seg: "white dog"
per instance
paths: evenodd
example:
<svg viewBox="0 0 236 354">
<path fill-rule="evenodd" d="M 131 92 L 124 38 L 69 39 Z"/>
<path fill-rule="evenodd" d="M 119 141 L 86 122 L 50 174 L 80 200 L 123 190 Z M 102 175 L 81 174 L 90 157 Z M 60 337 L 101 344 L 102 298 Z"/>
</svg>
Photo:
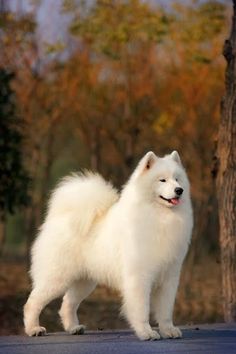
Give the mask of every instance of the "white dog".
<svg viewBox="0 0 236 354">
<path fill-rule="evenodd" d="M 32 248 L 32 261 L 31 274 L 33 282 L 33 289 L 24 308 L 24 320 L 26 333 L 31 336 L 43 335 L 46 330 L 39 325 L 39 316 L 41 311 L 51 300 L 64 295 L 60 313 L 64 329 L 73 334 L 83 333 L 85 326 L 79 325 L 77 314 L 78 305 L 91 293 L 98 283 L 105 284 L 120 290 L 123 300 L 123 311 L 130 325 L 141 340 L 153 340 L 163 338 L 181 338 L 181 331 L 173 325 L 172 318 L 173 308 L 182 264 L 189 246 L 193 221 L 188 179 L 181 163 L 178 153 L 175 151 L 163 158 L 157 157 L 153 152 L 149 152 L 143 157 L 119 197 L 116 190 L 100 176 L 96 174 L 75 175 L 65 178 L 54 191 L 50 200 L 47 217 Z M 152 312 L 155 320 L 159 325 L 158 332 L 152 329 L 149 323 L 150 312 Z"/>
</svg>

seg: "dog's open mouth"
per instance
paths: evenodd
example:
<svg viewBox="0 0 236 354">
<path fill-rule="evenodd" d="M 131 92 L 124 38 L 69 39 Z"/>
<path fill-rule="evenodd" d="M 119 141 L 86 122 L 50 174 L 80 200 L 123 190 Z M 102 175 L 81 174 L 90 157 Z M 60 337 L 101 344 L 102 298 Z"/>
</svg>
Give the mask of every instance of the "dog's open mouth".
<svg viewBox="0 0 236 354">
<path fill-rule="evenodd" d="M 160 198 L 164 200 L 173 205 L 178 205 L 180 202 L 180 197 L 171 198 L 171 199 L 164 198 L 164 197 L 160 195 Z"/>
</svg>

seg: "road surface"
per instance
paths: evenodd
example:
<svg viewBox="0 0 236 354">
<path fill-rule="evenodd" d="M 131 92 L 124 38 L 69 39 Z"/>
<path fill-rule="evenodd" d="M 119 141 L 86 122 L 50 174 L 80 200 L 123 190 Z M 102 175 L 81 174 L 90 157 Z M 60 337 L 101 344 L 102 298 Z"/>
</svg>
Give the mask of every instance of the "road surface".
<svg viewBox="0 0 236 354">
<path fill-rule="evenodd" d="M 236 354 L 236 325 L 216 324 L 218 325 L 200 325 L 188 327 L 182 327 L 183 335 L 182 339 L 175 339 L 142 342 L 137 339 L 131 331 L 122 330 L 106 331 L 88 331 L 83 335 L 77 336 L 73 336 L 63 333 L 50 334 L 43 337 L 11 336 L 4 336 L 0 337 L 0 354 L 94 354 L 175 354 L 196 354 L 200 353 L 209 354 Z"/>
</svg>

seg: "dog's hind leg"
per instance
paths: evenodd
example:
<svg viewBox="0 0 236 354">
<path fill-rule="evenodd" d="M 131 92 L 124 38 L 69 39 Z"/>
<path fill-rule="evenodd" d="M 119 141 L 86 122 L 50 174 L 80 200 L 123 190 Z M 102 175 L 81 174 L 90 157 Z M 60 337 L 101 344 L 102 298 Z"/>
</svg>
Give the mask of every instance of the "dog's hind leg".
<svg viewBox="0 0 236 354">
<path fill-rule="evenodd" d="M 40 326 L 39 321 L 39 316 L 44 307 L 48 304 L 53 300 L 63 295 L 66 291 L 66 287 L 62 285 L 55 287 L 51 288 L 51 287 L 47 285 L 51 283 L 46 282 L 44 286 L 38 287 L 36 286 L 32 291 L 24 307 L 24 318 L 25 332 L 30 336 L 41 336 L 46 333 L 46 329 Z"/>
<path fill-rule="evenodd" d="M 83 334 L 84 332 L 85 326 L 79 324 L 77 313 L 78 308 L 81 302 L 93 291 L 97 284 L 90 280 L 78 280 L 73 283 L 64 295 L 62 305 L 59 313 L 65 330 L 72 334 Z"/>
</svg>

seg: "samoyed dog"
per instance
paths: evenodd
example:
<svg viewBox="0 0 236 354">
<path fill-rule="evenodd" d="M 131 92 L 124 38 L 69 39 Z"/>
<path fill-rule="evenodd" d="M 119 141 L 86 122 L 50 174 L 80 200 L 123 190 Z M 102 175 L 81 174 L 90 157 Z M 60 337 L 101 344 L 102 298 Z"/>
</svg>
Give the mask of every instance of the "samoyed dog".
<svg viewBox="0 0 236 354">
<path fill-rule="evenodd" d="M 77 311 L 80 304 L 94 289 L 98 283 L 107 285 L 119 290 L 123 298 L 122 312 L 140 340 L 155 340 L 161 338 L 177 338 L 182 336 L 180 329 L 173 325 L 172 316 L 176 293 L 182 264 L 190 242 L 193 220 L 188 179 L 178 154 L 176 151 L 160 159 L 152 152 L 148 152 L 141 160 L 120 194 L 98 174 L 87 173 L 83 175 L 73 175 L 64 179 L 54 191 L 49 202 L 48 213 L 32 248 L 32 264 L 30 272 L 33 284 L 33 289 L 24 308 L 24 321 L 26 333 L 31 336 L 45 335 L 46 329 L 39 324 L 39 316 L 42 310 L 49 302 L 58 297 L 64 296 L 59 313 L 65 330 L 72 334 L 82 334 L 85 327 L 78 322 Z M 158 325 L 158 331 L 152 329 L 149 322 L 150 313 Z"/>
</svg>

